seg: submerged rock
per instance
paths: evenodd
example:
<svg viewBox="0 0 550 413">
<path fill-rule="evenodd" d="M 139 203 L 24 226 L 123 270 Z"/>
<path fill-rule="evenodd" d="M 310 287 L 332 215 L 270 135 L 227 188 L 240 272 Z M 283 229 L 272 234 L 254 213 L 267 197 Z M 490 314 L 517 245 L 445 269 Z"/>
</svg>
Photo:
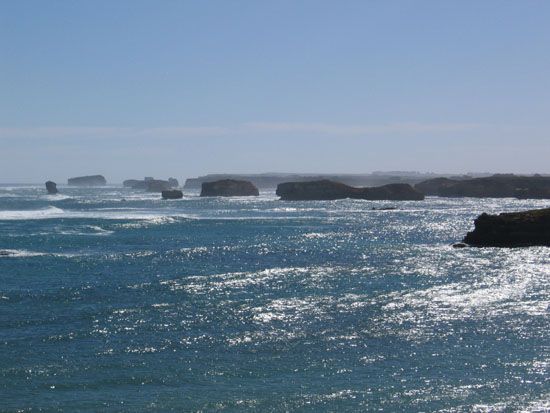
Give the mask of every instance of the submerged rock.
<svg viewBox="0 0 550 413">
<path fill-rule="evenodd" d="M 200 197 L 217 196 L 222 196 L 226 197 L 235 196 L 259 196 L 259 189 L 250 182 L 230 179 L 211 182 L 203 182 Z"/>
<path fill-rule="evenodd" d="M 47 181 L 45 184 L 48 194 L 57 194 L 58 192 L 56 185 L 56 183 L 52 181 Z"/>
<path fill-rule="evenodd" d="M 179 199 L 183 198 L 183 192 L 179 190 L 164 190 L 166 191 L 162 191 L 162 198 L 165 199 Z"/>
<path fill-rule="evenodd" d="M 349 186 L 342 183 L 328 180 L 318 180 L 320 181 L 298 182 L 290 182 L 279 184 L 276 193 L 283 200 L 333 200 L 349 198 L 354 199 L 377 200 L 420 200 L 424 199 L 424 195 L 417 191 L 408 184 L 390 184 L 377 187 L 363 188 L 358 188 Z"/>
<path fill-rule="evenodd" d="M 550 208 L 511 213 L 502 213 L 498 215 L 491 215 L 484 213 L 477 218 L 474 222 L 475 228 L 473 232 L 468 232 L 463 242 L 472 246 L 503 247 L 542 246 L 550 246 Z"/>
<path fill-rule="evenodd" d="M 490 197 L 499 198 L 512 197 L 524 199 L 550 199 L 550 177 L 537 175 L 533 176 L 519 176 L 511 174 L 498 174 L 488 177 L 458 180 L 445 178 L 437 178 L 429 180 L 416 184 L 414 188 L 427 195 L 445 197 Z"/>
<path fill-rule="evenodd" d="M 70 178 L 68 180 L 68 185 L 75 186 L 103 186 L 107 184 L 106 179 L 101 175 L 92 175 L 90 176 L 86 176 Z"/>
</svg>

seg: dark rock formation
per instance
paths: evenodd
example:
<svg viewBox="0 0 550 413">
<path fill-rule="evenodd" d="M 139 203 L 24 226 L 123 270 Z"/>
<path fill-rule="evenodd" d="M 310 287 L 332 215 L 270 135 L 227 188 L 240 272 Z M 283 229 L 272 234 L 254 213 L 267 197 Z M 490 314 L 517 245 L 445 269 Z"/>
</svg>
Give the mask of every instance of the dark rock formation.
<svg viewBox="0 0 550 413">
<path fill-rule="evenodd" d="M 366 188 L 358 188 L 349 186 L 342 183 L 326 180 L 302 182 L 290 182 L 279 184 L 276 193 L 283 200 L 332 200 L 350 198 L 354 199 L 377 200 L 420 200 L 424 199 L 424 195 L 414 189 L 408 184 L 391 184 L 378 187 Z"/>
<path fill-rule="evenodd" d="M 179 190 L 164 190 L 166 191 L 162 191 L 162 198 L 165 199 L 179 199 L 183 198 L 183 192 Z"/>
<path fill-rule="evenodd" d="M 179 185 L 179 184 L 178 180 L 172 177 L 171 176 L 168 180 L 168 184 L 173 188 L 177 188 Z"/>
<path fill-rule="evenodd" d="M 105 178 L 101 175 L 94 175 L 90 176 L 86 176 L 70 178 L 68 180 L 68 185 L 75 186 L 104 186 L 107 182 Z"/>
<path fill-rule="evenodd" d="M 259 191 L 251 182 L 238 180 L 227 179 L 211 182 L 206 182 L 202 183 L 201 197 L 214 196 L 259 196 Z"/>
<path fill-rule="evenodd" d="M 45 184 L 48 194 L 57 194 L 58 192 L 56 185 L 56 183 L 52 181 L 47 181 Z"/>
<path fill-rule="evenodd" d="M 475 229 L 467 234 L 463 241 L 464 243 L 475 246 L 508 247 L 537 246 L 550 246 L 550 208 L 545 209 L 531 210 L 513 213 L 502 213 L 498 215 L 489 215 L 485 213 L 481 215 L 474 221 Z"/>
<path fill-rule="evenodd" d="M 468 245 L 462 242 L 460 243 L 456 243 L 451 246 L 454 248 L 458 248 L 456 249 L 463 248 L 464 248 L 468 246 Z"/>
<path fill-rule="evenodd" d="M 446 197 L 492 197 L 496 198 L 513 197 L 524 199 L 532 198 L 537 199 L 550 199 L 550 177 L 536 176 L 494 175 L 493 176 L 480 178 L 459 180 L 444 178 L 438 178 L 425 181 L 415 185 L 415 188 L 426 195 Z"/>
</svg>

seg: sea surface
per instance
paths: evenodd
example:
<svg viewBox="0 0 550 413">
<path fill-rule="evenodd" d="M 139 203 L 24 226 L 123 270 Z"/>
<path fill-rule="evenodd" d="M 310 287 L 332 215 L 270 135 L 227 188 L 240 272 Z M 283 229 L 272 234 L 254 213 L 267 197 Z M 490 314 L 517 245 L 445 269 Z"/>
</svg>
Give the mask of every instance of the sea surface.
<svg viewBox="0 0 550 413">
<path fill-rule="evenodd" d="M 0 186 L 0 325 L 0 411 L 5 412 L 151 412 L 155 411 L 196 412 L 349 412 L 354 411 L 417 412 L 546 412 L 550 410 L 550 249 L 542 247 L 510 249 L 451 248 L 473 227 L 473 219 L 482 212 L 493 213 L 548 206 L 549 202 L 508 199 L 429 199 L 413 202 L 380 202 L 353 200 L 310 202 L 282 202 L 270 191 L 253 198 L 201 198 L 190 192 L 181 200 L 162 201 L 158 195 L 118 187 L 88 188 L 60 187 L 60 195 L 47 195 L 43 186 Z M 389 205 L 397 210 L 372 210 Z"/>
</svg>

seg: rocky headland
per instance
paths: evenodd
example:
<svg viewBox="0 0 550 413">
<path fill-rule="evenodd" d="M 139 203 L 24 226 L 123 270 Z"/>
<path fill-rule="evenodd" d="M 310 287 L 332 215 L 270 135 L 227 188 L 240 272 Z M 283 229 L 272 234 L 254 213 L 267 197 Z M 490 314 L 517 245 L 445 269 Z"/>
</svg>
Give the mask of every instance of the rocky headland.
<svg viewBox="0 0 550 413">
<path fill-rule="evenodd" d="M 283 200 L 333 200 L 350 198 L 353 199 L 376 200 L 424 200 L 424 195 L 416 190 L 410 184 L 390 184 L 377 187 L 356 188 L 342 183 L 329 180 L 318 180 L 320 181 L 298 182 L 287 182 L 278 185 L 276 193 Z"/>
<path fill-rule="evenodd" d="M 255 185 L 248 181 L 228 179 L 222 180 L 211 182 L 203 182 L 200 197 L 219 196 L 227 197 L 236 196 L 259 196 L 259 190 Z"/>
<path fill-rule="evenodd" d="M 105 177 L 101 175 L 93 175 L 89 176 L 85 176 L 69 178 L 68 181 L 68 185 L 73 186 L 103 186 L 107 184 Z"/>
<path fill-rule="evenodd" d="M 550 208 L 545 209 L 531 210 L 512 213 L 502 213 L 498 215 L 490 215 L 485 213 L 479 216 L 474 222 L 475 229 L 471 232 L 468 232 L 462 243 L 474 246 L 483 247 L 514 247 L 537 246 L 550 246 Z"/>
<path fill-rule="evenodd" d="M 523 176 L 503 174 L 479 178 L 461 180 L 445 178 L 436 178 L 419 183 L 415 185 L 415 189 L 429 196 L 452 197 L 472 197 L 481 198 L 485 197 L 500 198 L 513 197 L 523 199 L 550 199 L 550 177 L 546 176 Z"/>
<path fill-rule="evenodd" d="M 45 184 L 48 194 L 57 194 L 58 192 L 57 187 L 55 182 L 51 181 L 47 181 Z"/>
</svg>

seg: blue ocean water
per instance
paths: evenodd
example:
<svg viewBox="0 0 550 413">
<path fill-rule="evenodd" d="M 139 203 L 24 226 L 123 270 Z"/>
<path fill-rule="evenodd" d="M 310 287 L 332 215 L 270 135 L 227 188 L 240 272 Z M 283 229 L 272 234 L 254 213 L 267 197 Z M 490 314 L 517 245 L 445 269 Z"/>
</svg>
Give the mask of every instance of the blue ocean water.
<svg viewBox="0 0 550 413">
<path fill-rule="evenodd" d="M 451 249 L 473 225 L 473 220 L 480 212 L 501 212 L 548 206 L 548 202 L 505 199 L 428 199 L 418 202 L 377 202 L 352 200 L 311 202 L 282 202 L 270 191 L 257 198 L 203 199 L 190 193 L 181 200 L 161 201 L 158 195 L 114 187 L 80 189 L 61 187 L 61 195 L 46 195 L 43 186 L 0 186 L 0 271 L 0 411 L 144 411 L 256 411 L 260 412 L 431 411 L 451 412 L 490 411 L 550 411 L 549 363 L 550 359 L 550 250 L 546 248 L 496 249 Z M 371 210 L 383 206 L 397 206 L 398 210 Z"/>
</svg>

